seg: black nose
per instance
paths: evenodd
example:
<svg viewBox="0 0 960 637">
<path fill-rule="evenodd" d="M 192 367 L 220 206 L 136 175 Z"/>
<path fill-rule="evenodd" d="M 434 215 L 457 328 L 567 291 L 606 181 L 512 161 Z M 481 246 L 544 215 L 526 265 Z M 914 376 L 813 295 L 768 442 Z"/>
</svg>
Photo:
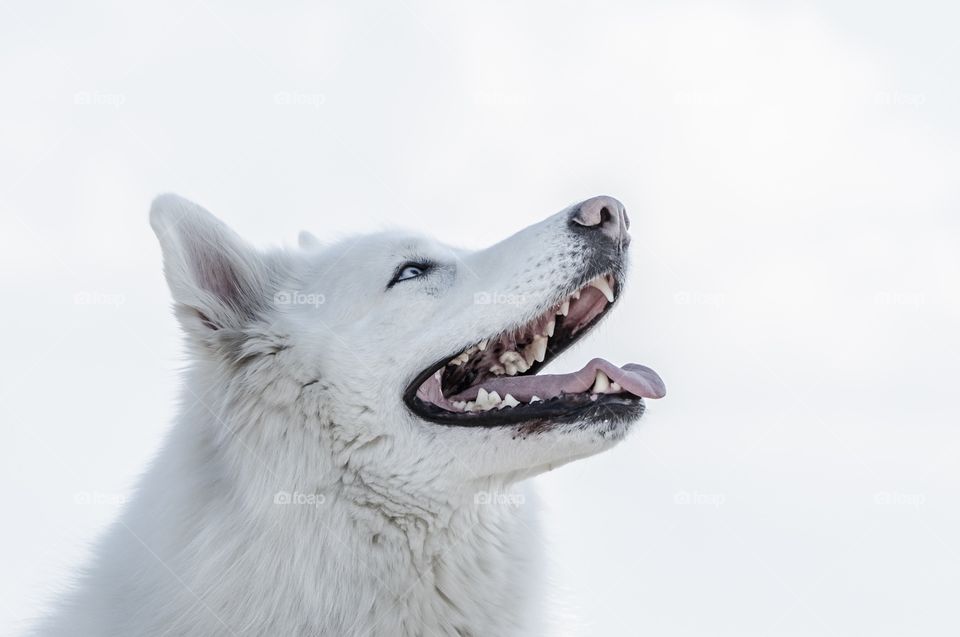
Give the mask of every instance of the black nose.
<svg viewBox="0 0 960 637">
<path fill-rule="evenodd" d="M 574 206 L 570 218 L 570 222 L 573 227 L 584 231 L 595 231 L 611 241 L 624 246 L 629 243 L 629 235 L 627 231 L 629 227 L 629 219 L 622 203 L 613 197 L 605 196 L 599 196 L 584 201 L 578 205 Z"/>
</svg>

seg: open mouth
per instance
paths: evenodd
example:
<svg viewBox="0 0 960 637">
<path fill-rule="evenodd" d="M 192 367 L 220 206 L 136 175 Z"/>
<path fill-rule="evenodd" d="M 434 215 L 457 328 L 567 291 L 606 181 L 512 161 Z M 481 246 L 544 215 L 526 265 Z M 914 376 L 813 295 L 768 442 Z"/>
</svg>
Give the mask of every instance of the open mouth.
<svg viewBox="0 0 960 637">
<path fill-rule="evenodd" d="M 665 384 L 651 368 L 631 363 L 620 367 L 596 357 L 579 371 L 565 374 L 537 374 L 546 364 L 588 332 L 607 313 L 614 303 L 621 284 L 611 272 L 594 278 L 557 302 L 541 315 L 524 325 L 478 341 L 451 357 L 438 362 L 422 371 L 405 392 L 404 400 L 412 411 L 424 419 L 439 423 L 469 426 L 493 426 L 537 421 L 561 422 L 594 416 L 608 421 L 638 417 L 644 410 L 643 398 L 659 398 L 665 395 Z"/>
</svg>

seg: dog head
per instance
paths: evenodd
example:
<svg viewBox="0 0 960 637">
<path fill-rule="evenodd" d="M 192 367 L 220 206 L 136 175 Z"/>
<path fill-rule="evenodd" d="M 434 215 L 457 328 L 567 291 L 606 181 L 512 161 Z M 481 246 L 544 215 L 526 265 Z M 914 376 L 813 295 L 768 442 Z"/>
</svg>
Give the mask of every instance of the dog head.
<svg viewBox="0 0 960 637">
<path fill-rule="evenodd" d="M 245 447 L 268 448 L 265 457 L 306 472 L 329 466 L 349 467 L 399 480 L 456 486 L 482 479 L 516 480 L 605 449 L 619 441 L 644 411 L 644 399 L 664 396 L 664 385 L 650 368 L 630 364 L 620 367 L 598 358 L 574 374 L 540 373 L 562 351 L 589 332 L 614 306 L 626 276 L 629 219 L 621 203 L 607 196 L 580 202 L 481 251 L 460 250 L 414 234 L 383 233 L 344 240 L 329 246 L 304 233 L 298 250 L 257 251 L 204 209 L 169 194 L 155 200 L 150 219 L 163 249 L 166 276 L 195 362 L 192 395 L 211 403 L 222 424 L 221 441 L 240 436 Z"/>
</svg>

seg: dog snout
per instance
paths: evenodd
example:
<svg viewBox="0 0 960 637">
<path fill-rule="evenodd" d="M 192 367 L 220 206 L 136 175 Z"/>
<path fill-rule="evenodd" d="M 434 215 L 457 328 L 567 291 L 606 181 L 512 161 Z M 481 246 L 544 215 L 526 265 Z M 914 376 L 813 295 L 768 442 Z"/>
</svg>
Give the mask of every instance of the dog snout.
<svg viewBox="0 0 960 637">
<path fill-rule="evenodd" d="M 570 225 L 575 231 L 584 233 L 613 242 L 619 246 L 626 246 L 629 242 L 629 220 L 624 205 L 615 198 L 607 196 L 598 196 L 584 201 L 574 206 L 569 218 Z"/>
</svg>

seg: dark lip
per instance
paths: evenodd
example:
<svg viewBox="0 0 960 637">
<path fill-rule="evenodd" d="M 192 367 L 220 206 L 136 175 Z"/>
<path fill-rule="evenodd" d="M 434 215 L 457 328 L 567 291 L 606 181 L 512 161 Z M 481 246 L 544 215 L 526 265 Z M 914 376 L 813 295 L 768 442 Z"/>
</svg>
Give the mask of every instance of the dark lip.
<svg viewBox="0 0 960 637">
<path fill-rule="evenodd" d="M 587 395 L 571 395 L 505 409 L 464 413 L 452 412 L 421 400 L 416 395 L 419 388 L 432 374 L 444 367 L 451 358 L 457 355 L 456 351 L 426 368 L 409 384 L 402 398 L 409 410 L 421 419 L 444 426 L 491 427 L 526 425 L 536 428 L 569 423 L 592 417 L 616 423 L 634 419 L 643 414 L 646 406 L 642 398 L 628 394 L 602 394 L 594 401 Z M 559 303 L 601 274 L 614 274 L 614 302 L 607 305 L 602 312 L 572 337 L 563 333 L 564 327 L 562 320 L 554 338 L 557 346 L 549 347 L 544 362 L 535 362 L 524 375 L 535 375 L 555 358 L 582 338 L 604 319 L 619 301 L 623 283 L 621 263 L 612 268 L 593 268 L 581 277 L 564 292 L 558 295 L 553 303 Z"/>
</svg>

